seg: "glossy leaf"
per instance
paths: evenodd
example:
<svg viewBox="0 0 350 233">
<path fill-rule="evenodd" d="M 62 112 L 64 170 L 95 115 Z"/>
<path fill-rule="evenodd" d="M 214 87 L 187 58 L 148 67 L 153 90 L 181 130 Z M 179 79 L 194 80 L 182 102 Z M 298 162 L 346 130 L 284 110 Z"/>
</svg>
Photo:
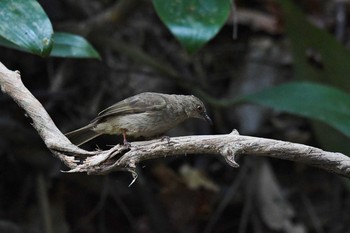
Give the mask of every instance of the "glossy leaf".
<svg viewBox="0 0 350 233">
<path fill-rule="evenodd" d="M 98 53 L 88 41 L 84 38 L 80 36 L 72 34 L 59 32 L 54 33 L 54 46 L 50 56 L 62 57 L 83 58 L 96 58 L 100 59 L 100 57 Z"/>
<path fill-rule="evenodd" d="M 349 137 L 350 137 L 350 95 L 338 89 L 323 85 L 312 83 L 302 83 L 290 83 L 268 89 L 242 98 L 241 100 L 267 106 L 277 110 L 286 112 L 321 121 L 331 126 Z"/>
<path fill-rule="evenodd" d="M 0 38 L 1 36 L 0 44 L 13 48 L 15 48 L 42 56 L 46 56 L 51 53 L 52 45 L 52 37 L 53 31 L 51 23 L 44 11 L 37 1 L 33 0 L 0 0 Z"/>
<path fill-rule="evenodd" d="M 152 0 L 157 13 L 163 22 L 172 33 L 189 52 L 193 53 L 196 51 L 217 34 L 226 21 L 229 15 L 231 7 L 231 0 L 207 0 L 203 1 L 199 0 L 172 0 L 168 1 L 160 0 Z"/>
</svg>

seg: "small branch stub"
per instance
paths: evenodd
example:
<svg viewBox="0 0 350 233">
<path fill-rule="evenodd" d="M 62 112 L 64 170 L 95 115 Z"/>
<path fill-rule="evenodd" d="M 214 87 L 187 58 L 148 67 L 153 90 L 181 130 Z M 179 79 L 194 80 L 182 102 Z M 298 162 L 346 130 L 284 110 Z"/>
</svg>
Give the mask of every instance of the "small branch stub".
<svg viewBox="0 0 350 233">
<path fill-rule="evenodd" d="M 235 168 L 238 168 L 239 166 L 235 159 L 238 151 L 240 150 L 238 150 L 227 146 L 222 149 L 221 154 L 225 159 L 226 162 L 231 166 Z"/>
</svg>

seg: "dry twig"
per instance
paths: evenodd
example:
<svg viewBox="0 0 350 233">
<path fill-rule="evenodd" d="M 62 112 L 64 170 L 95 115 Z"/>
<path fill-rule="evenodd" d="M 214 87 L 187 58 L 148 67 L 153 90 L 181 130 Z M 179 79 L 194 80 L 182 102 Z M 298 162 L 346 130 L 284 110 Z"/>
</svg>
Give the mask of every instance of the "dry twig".
<svg viewBox="0 0 350 233">
<path fill-rule="evenodd" d="M 11 96 L 33 121 L 32 125 L 37 131 L 49 150 L 67 165 L 71 169 L 67 172 L 85 172 L 89 174 L 105 174 L 117 170 L 126 170 L 131 172 L 136 179 L 135 165 L 141 161 L 156 158 L 171 156 L 193 154 L 203 154 L 222 155 L 229 164 L 234 167 L 239 167 L 234 158 L 238 155 L 249 155 L 266 156 L 298 162 L 301 162 L 333 172 L 346 177 L 350 177 L 350 158 L 344 154 L 329 152 L 310 146 L 276 140 L 238 135 L 237 131 L 223 135 L 210 135 L 177 137 L 171 138 L 169 142 L 165 140 L 156 140 L 136 142 L 132 142 L 130 148 L 122 145 L 117 145 L 108 150 L 102 151 L 88 151 L 78 148 L 69 141 L 56 126 L 48 114 L 39 102 L 29 91 L 23 84 L 18 71 L 9 71 L 0 61 L 0 82 L 1 90 Z"/>
</svg>

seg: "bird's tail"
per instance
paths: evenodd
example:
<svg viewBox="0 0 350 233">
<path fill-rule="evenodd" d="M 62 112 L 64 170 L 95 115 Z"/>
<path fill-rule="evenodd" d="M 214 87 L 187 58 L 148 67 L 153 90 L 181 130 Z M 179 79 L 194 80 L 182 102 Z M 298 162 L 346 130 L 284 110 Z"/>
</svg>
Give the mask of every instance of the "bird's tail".
<svg viewBox="0 0 350 233">
<path fill-rule="evenodd" d="M 101 135 L 101 134 L 96 132 L 92 130 L 92 126 L 88 125 L 84 127 L 83 127 L 65 134 L 66 137 L 74 144 L 78 146 L 79 146 L 85 143 L 86 142 L 91 140 Z"/>
</svg>

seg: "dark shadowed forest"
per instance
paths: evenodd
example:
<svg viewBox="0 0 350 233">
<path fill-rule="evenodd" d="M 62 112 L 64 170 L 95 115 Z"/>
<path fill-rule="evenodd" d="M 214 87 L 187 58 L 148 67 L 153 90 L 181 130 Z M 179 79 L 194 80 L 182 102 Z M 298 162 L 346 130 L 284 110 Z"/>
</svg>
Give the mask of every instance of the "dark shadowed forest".
<svg viewBox="0 0 350 233">
<path fill-rule="evenodd" d="M 242 135 L 274 139 L 313 146 L 321 149 L 350 155 L 350 98 L 347 93 L 350 89 L 349 15 L 350 5 L 348 1 L 293 0 L 237 1 L 229 8 L 230 12 L 217 34 L 205 44 L 193 48 L 174 35 L 154 4 L 159 1 L 131 0 L 39 0 L 50 21 L 55 32 L 69 32 L 86 38 L 101 58 L 78 58 L 54 56 L 43 57 L 2 46 L 0 48 L 0 60 L 9 70 L 19 70 L 24 84 L 42 104 L 60 130 L 65 133 L 88 124 L 102 110 L 123 99 L 144 92 L 155 92 L 171 94 L 195 95 L 203 101 L 213 125 L 197 119 L 187 120 L 168 132 L 167 136 L 228 134 L 235 129 Z M 137 165 L 138 179 L 129 187 L 133 177 L 129 172 L 118 171 L 103 175 L 88 175 L 84 173 L 64 173 L 69 169 L 48 150 L 23 110 L 6 94 L 0 93 L 0 233 L 93 233 L 124 232 L 147 233 L 221 233 L 228 232 L 249 233 L 278 232 L 289 233 L 350 233 L 350 179 L 299 162 L 287 161 L 266 156 L 244 155 L 237 158 L 238 168 L 233 168 L 220 156 L 190 154 L 146 160 Z M 124 141 L 121 135 L 103 135 L 83 145 L 85 150 L 107 149 Z M 209 1 L 190 1 L 211 8 Z M 0 8 L 0 14 L 10 9 Z M 16 29 L 16 22 L 10 23 Z"/>
</svg>

